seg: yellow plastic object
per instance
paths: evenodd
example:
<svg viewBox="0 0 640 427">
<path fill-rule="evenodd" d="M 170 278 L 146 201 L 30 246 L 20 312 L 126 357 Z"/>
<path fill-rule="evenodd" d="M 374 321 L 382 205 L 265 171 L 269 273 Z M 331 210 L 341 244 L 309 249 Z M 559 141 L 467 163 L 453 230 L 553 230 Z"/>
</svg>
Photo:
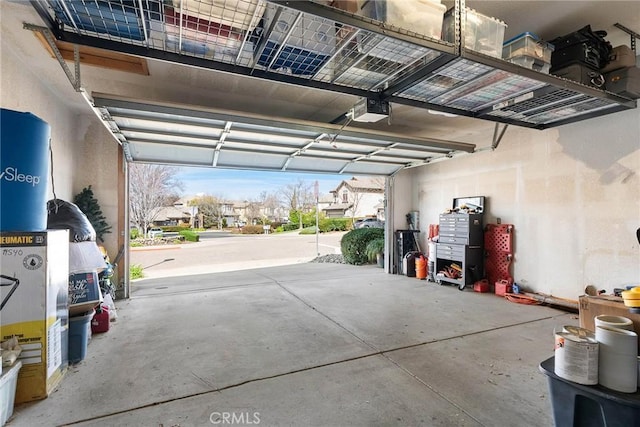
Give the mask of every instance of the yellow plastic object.
<svg viewBox="0 0 640 427">
<path fill-rule="evenodd" d="M 636 300 L 640 300 L 640 291 L 634 291 L 634 289 L 640 289 L 640 287 L 637 287 L 627 291 L 622 291 L 621 296 L 622 294 L 623 299 Z"/>
<path fill-rule="evenodd" d="M 630 307 L 636 307 L 640 308 L 640 299 L 624 299 L 624 302 L 625 306 Z"/>
</svg>

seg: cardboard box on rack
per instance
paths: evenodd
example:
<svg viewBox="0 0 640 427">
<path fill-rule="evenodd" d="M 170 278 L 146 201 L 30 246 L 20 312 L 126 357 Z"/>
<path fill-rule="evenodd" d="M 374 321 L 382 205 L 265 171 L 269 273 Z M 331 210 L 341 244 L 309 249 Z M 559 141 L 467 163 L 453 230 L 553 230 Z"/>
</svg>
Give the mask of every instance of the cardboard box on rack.
<svg viewBox="0 0 640 427">
<path fill-rule="evenodd" d="M 640 314 L 630 313 L 629 307 L 625 306 L 622 298 L 608 295 L 594 296 L 583 295 L 579 297 L 579 314 L 580 326 L 584 328 L 595 332 L 595 317 L 601 315 L 621 316 L 629 319 L 633 322 L 634 330 L 640 336 Z M 640 354 L 640 339 L 638 343 Z"/>
</svg>

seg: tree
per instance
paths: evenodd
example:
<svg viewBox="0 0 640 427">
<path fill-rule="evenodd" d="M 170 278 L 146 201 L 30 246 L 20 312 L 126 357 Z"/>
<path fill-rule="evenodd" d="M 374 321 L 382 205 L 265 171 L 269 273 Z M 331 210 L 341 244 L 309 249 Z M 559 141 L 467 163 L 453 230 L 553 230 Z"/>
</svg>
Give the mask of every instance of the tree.
<svg viewBox="0 0 640 427">
<path fill-rule="evenodd" d="M 352 224 L 356 223 L 355 222 L 355 217 L 358 210 L 358 208 L 363 197 L 362 193 L 357 191 L 353 188 L 348 194 L 348 200 L 351 205 L 350 210 L 351 208 L 351 214 Z"/>
<path fill-rule="evenodd" d="M 223 197 L 211 195 L 202 195 L 190 201 L 189 205 L 197 207 L 197 211 L 203 218 L 203 224 L 204 228 L 210 228 L 216 226 L 220 228 L 224 226 L 223 221 L 223 208 L 224 202 Z"/>
<path fill-rule="evenodd" d="M 259 198 L 263 211 L 263 223 L 264 225 L 266 220 L 271 221 L 275 221 L 280 222 L 282 215 L 278 215 L 282 212 L 282 207 L 280 201 L 278 200 L 277 193 L 269 193 L 265 191 L 260 193 Z"/>
<path fill-rule="evenodd" d="M 280 194 L 283 200 L 284 204 L 288 206 L 290 213 L 290 218 L 296 218 L 300 229 L 302 229 L 302 213 L 311 210 L 315 204 L 315 200 L 311 185 L 302 179 L 298 179 L 298 181 L 290 183 L 280 189 Z"/>
<path fill-rule="evenodd" d="M 246 210 L 247 219 L 250 223 L 255 225 L 258 222 L 264 223 L 263 217 L 261 213 L 261 202 L 256 199 L 246 201 L 247 205 Z"/>
<path fill-rule="evenodd" d="M 102 212 L 99 204 L 93 193 L 91 186 L 86 187 L 74 197 L 73 203 L 84 213 L 96 232 L 96 237 L 102 242 L 104 242 L 103 235 L 111 232 L 112 227 L 106 222 L 106 218 Z"/>
<path fill-rule="evenodd" d="M 176 177 L 178 169 L 174 167 L 163 165 L 142 164 L 136 163 L 129 163 L 129 180 L 130 218 L 145 234 L 158 213 L 160 208 L 167 205 L 168 202 L 174 198 L 177 190 L 182 190 L 183 184 Z"/>
</svg>

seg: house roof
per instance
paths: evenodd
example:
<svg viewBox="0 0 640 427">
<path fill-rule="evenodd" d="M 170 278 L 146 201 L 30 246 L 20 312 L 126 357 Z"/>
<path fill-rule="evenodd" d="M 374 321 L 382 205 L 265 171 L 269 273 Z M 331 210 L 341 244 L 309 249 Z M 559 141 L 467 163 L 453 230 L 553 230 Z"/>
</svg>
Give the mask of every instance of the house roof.
<svg viewBox="0 0 640 427">
<path fill-rule="evenodd" d="M 333 210 L 338 210 L 343 211 L 348 209 L 352 207 L 352 203 L 336 203 L 321 209 L 326 211 Z"/>
<path fill-rule="evenodd" d="M 334 200 L 334 196 L 331 194 L 325 194 L 319 196 L 319 203 L 333 203 Z"/>
<path fill-rule="evenodd" d="M 345 180 L 340 183 L 333 192 L 339 192 L 342 187 L 345 186 L 354 191 L 380 193 L 384 192 L 384 188 L 385 184 L 384 178 L 380 177 L 358 176 L 360 177 L 353 177 L 349 180 Z"/>
<path fill-rule="evenodd" d="M 234 206 L 232 207 L 235 208 L 241 209 L 246 208 L 249 204 L 249 202 L 243 201 L 234 201 L 230 203 Z"/>
<path fill-rule="evenodd" d="M 156 213 L 154 216 L 154 221 L 160 221 L 170 219 L 190 217 L 190 212 L 185 212 L 173 206 L 164 207 L 158 208 Z"/>
</svg>

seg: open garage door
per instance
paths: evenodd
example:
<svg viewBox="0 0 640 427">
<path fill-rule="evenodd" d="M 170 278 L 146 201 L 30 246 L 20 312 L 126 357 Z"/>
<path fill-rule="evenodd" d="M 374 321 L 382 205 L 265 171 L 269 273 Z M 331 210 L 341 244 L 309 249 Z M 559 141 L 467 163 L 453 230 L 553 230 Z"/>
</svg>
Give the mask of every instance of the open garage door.
<svg viewBox="0 0 640 427">
<path fill-rule="evenodd" d="M 279 171 L 388 176 L 405 167 L 428 162 L 431 158 L 454 152 L 473 152 L 476 145 L 442 140 L 405 137 L 378 131 L 354 130 L 332 124 L 274 118 L 189 106 L 153 103 L 93 93 L 93 102 L 99 116 L 123 147 L 127 161 L 160 163 L 189 166 Z"/>
</svg>

